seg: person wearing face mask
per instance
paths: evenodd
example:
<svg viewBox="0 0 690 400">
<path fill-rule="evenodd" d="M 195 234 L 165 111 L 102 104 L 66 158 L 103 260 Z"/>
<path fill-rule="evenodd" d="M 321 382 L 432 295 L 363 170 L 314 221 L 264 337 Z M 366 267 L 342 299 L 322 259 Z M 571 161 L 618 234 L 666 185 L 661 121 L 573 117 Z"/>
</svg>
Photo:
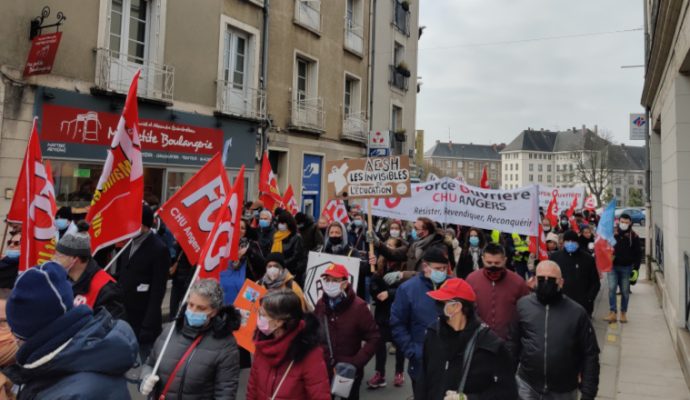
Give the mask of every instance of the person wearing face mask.
<svg viewBox="0 0 690 400">
<path fill-rule="evenodd" d="M 550 220 L 547 218 L 542 218 L 542 224 L 544 235 L 547 235 L 552 232 L 552 229 Z"/>
<path fill-rule="evenodd" d="M 560 240 L 559 235 L 553 232 L 548 233 L 545 238 L 547 250 L 550 254 L 559 250 L 559 246 Z"/>
<path fill-rule="evenodd" d="M 300 299 L 292 291 L 286 290 L 271 291 L 261 297 L 256 331 L 254 341 L 256 348 L 247 386 L 246 400 L 280 399 L 285 400 L 331 400 L 329 379 L 323 351 L 321 346 L 322 338 L 319 322 L 312 314 L 304 314 Z"/>
<path fill-rule="evenodd" d="M 223 305 L 224 294 L 216 279 L 201 279 L 192 284 L 187 304 L 183 305 L 184 313 L 180 313 L 174 322 L 168 325 L 157 339 L 150 355 L 143 366 L 141 372 L 142 380 L 139 389 L 142 394 L 157 399 L 163 397 L 168 400 L 191 399 L 236 399 L 240 375 L 238 347 L 232 332 L 240 328 L 241 318 L 240 313 L 231 305 Z M 153 367 L 157 360 L 170 330 L 174 330 L 168 346 L 164 352 L 156 375 L 152 375 Z M 184 355 L 191 349 L 189 356 Z"/>
<path fill-rule="evenodd" d="M 367 251 L 367 244 L 365 235 L 367 231 L 367 224 L 365 220 L 365 216 L 359 211 L 357 210 L 352 212 L 352 220 L 349 226 L 348 233 L 348 240 L 352 247 L 359 251 Z"/>
<path fill-rule="evenodd" d="M 263 209 L 259 214 L 257 234 L 257 240 L 262 253 L 265 256 L 271 253 L 271 248 L 273 241 L 274 235 L 276 231 L 273 222 L 273 214 L 268 209 Z"/>
<path fill-rule="evenodd" d="M 530 290 L 525 280 L 515 273 L 506 268 L 507 257 L 502 246 L 491 243 L 487 245 L 482 254 L 482 260 L 483 268 L 473 272 L 466 278 L 467 283 L 472 287 L 477 297 L 476 302 L 478 315 L 498 337 L 505 340 L 508 336 L 510 326 L 514 318 L 516 304 L 519 299 L 529 294 Z"/>
<path fill-rule="evenodd" d="M 599 348 L 596 336 L 588 314 L 579 304 L 562 294 L 563 280 L 559 266 L 553 261 L 547 260 L 539 263 L 536 270 L 537 287 L 534 293 L 519 300 L 517 306 L 517 317 L 511 328 L 509 345 L 515 361 L 519 366 L 516 377 L 520 400 L 544 400 L 577 399 L 579 390 L 581 400 L 594 400 L 597 394 L 599 381 Z"/>
<path fill-rule="evenodd" d="M 284 289 L 293 291 L 301 301 L 304 312 L 309 311 L 309 307 L 305 300 L 303 291 L 300 286 L 296 281 L 294 277 L 285 267 L 285 259 L 283 255 L 279 253 L 270 253 L 266 259 L 265 275 L 256 283 L 264 287 L 269 291 Z"/>
<path fill-rule="evenodd" d="M 406 241 L 402 224 L 399 220 L 393 220 L 388 225 L 388 232 L 389 238 L 400 239 L 400 245 L 395 247 L 386 246 L 386 242 L 380 240 L 377 235 L 371 235 L 367 232 L 367 243 L 373 242 L 375 250 L 379 257 L 383 257 L 387 263 L 399 263 L 401 267 L 387 272 L 383 277 L 386 285 L 391 286 L 397 286 L 406 280 L 414 276 L 417 272 L 413 270 L 407 270 L 403 267 L 407 265 L 407 258 L 410 244 Z M 378 264 L 378 259 L 374 256 L 370 256 L 370 263 Z"/>
<path fill-rule="evenodd" d="M 456 268 L 456 276 L 460 278 L 464 279 L 474 271 L 481 269 L 483 265 L 481 254 L 486 246 L 486 239 L 484 233 L 480 230 L 476 228 L 470 228 L 466 234 L 459 261 Z"/>
<path fill-rule="evenodd" d="M 426 293 L 439 287 L 445 282 L 451 269 L 448 254 L 440 247 L 431 247 L 421 256 L 422 269 L 419 273 L 399 286 L 392 305 L 390 323 L 393 338 L 396 344 L 397 351 L 401 351 L 409 361 L 408 372 L 414 389 L 415 382 L 419 377 L 422 360 L 422 350 L 425 332 L 428 326 L 436 320 L 438 313 L 434 302 Z"/>
<path fill-rule="evenodd" d="M 570 229 L 570 224 L 568 218 L 564 213 L 560 217 L 559 224 L 557 228 L 558 233 L 563 233 Z"/>
<path fill-rule="evenodd" d="M 298 232 L 302 238 L 303 242 L 303 257 L 307 257 L 309 251 L 315 251 L 323 245 L 324 238 L 320 229 L 316 225 L 312 216 L 299 211 L 294 217 L 297 224 Z"/>
<path fill-rule="evenodd" d="M 279 253 L 283 254 L 285 261 L 284 266 L 292 273 L 299 284 L 303 284 L 304 280 L 304 273 L 306 269 L 306 259 L 304 256 L 303 241 L 297 230 L 297 225 L 293 215 L 286 211 L 277 211 L 276 228 L 271 247 L 271 253 Z"/>
<path fill-rule="evenodd" d="M 340 255 L 349 257 L 360 258 L 360 269 L 357 287 L 357 294 L 361 299 L 366 299 L 367 291 L 366 279 L 371 273 L 369 264 L 366 261 L 367 252 L 358 251 L 351 246 L 348 239 L 347 231 L 344 225 L 338 221 L 334 221 L 328 225 L 324 246 L 318 251 L 328 254 Z"/>
<path fill-rule="evenodd" d="M 591 316 L 594 306 L 594 302 L 601 286 L 598 271 L 593 257 L 584 249 L 580 248 L 578 234 L 570 230 L 564 233 L 564 242 L 562 250 L 550 254 L 549 258 L 559 265 L 564 281 L 562 292 L 570 298 L 582 306 L 587 312 Z"/>
<path fill-rule="evenodd" d="M 439 289 L 427 293 L 437 304 L 439 311 L 439 317 L 427 330 L 423 347 L 422 371 L 414 395 L 415 400 L 512 399 L 516 399 L 517 395 L 512 358 L 504 342 L 491 331 L 475 314 L 476 294 L 468 283 L 458 278 L 450 278 Z"/>
<path fill-rule="evenodd" d="M 315 306 L 314 314 L 321 323 L 327 337 L 326 343 L 322 344 L 331 381 L 333 377 L 333 370 L 336 364 L 342 362 L 351 364 L 358 370 L 348 399 L 353 400 L 359 399 L 359 391 L 363 376 L 364 367 L 374 355 L 380 340 L 380 335 L 375 321 L 365 301 L 356 296 L 348 280 L 350 274 L 342 264 L 330 264 L 321 276 L 323 290 L 323 294 Z"/>
<path fill-rule="evenodd" d="M 58 232 L 58 238 L 62 237 L 67 233 L 73 233 L 77 231 L 77 227 L 73 222 L 73 216 L 72 212 L 71 207 L 63 206 L 58 209 L 56 213 L 55 220 L 55 226 Z"/>
<path fill-rule="evenodd" d="M 621 214 L 615 236 L 616 243 L 614 247 L 613 269 L 607 273 L 608 286 L 609 290 L 609 302 L 610 310 L 609 315 L 604 319 L 610 322 L 616 322 L 618 317 L 617 312 L 617 301 L 616 294 L 619 289 L 621 296 L 620 319 L 620 323 L 628 323 L 627 315 L 630 290 L 630 281 L 633 270 L 639 271 L 642 255 L 640 238 L 632 229 L 632 222 L 631 217 L 627 214 Z"/>
<path fill-rule="evenodd" d="M 585 251 L 590 255 L 594 256 L 594 235 L 590 226 L 585 226 L 581 231 L 578 241 L 581 249 Z"/>
<path fill-rule="evenodd" d="M 58 263 L 67 271 L 68 279 L 72 285 L 75 306 L 85 304 L 93 310 L 103 307 L 116 319 L 126 319 L 126 313 L 124 307 L 124 301 L 121 289 L 113 277 L 101 268 L 91 256 L 90 237 L 88 233 L 89 224 L 81 220 L 77 225 L 78 233 L 66 233 L 57 243 L 53 261 Z"/>
<path fill-rule="evenodd" d="M 450 227 L 444 231 L 445 237 L 445 242 L 450 242 L 453 250 L 452 254 L 453 256 L 451 261 L 456 265 L 459 261 L 462 249 L 459 242 L 457 238 L 457 233 L 454 228 Z"/>
<path fill-rule="evenodd" d="M 18 273 L 19 260 L 21 248 L 21 231 L 14 231 L 9 234 L 9 238 L 6 243 L 3 256 L 0 260 L 0 288 L 5 288 L 10 289 L 14 286 Z"/>
</svg>

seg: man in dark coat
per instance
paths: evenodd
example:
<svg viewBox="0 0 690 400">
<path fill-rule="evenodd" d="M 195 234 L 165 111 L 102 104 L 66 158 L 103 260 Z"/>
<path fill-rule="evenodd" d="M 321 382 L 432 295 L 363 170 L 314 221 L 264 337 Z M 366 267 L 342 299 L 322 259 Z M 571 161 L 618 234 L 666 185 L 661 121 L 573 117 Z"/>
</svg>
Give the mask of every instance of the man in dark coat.
<svg viewBox="0 0 690 400">
<path fill-rule="evenodd" d="M 146 359 L 153 343 L 161 332 L 162 328 L 162 313 L 161 306 L 165 294 L 170 264 L 170 259 L 167 247 L 151 230 L 153 223 L 153 211 L 147 206 L 143 206 L 141 233 L 133 239 L 117 261 L 117 270 L 116 277 L 124 295 L 125 309 L 127 318 L 139 341 L 142 359 Z"/>
<path fill-rule="evenodd" d="M 580 248 L 578 236 L 574 231 L 567 231 L 564 235 L 563 249 L 553 253 L 548 257 L 558 264 L 561 270 L 564 281 L 562 292 L 570 298 L 582 306 L 587 312 L 591 316 L 594 306 L 594 302 L 601 286 L 598 271 L 593 257 L 588 254 L 587 249 Z"/>
<path fill-rule="evenodd" d="M 306 257 L 309 251 L 315 251 L 323 245 L 324 239 L 323 235 L 316 225 L 312 216 L 299 212 L 295 216 L 295 220 L 297 224 L 298 231 L 303 241 L 303 250 Z"/>
<path fill-rule="evenodd" d="M 19 260 L 21 248 L 21 231 L 10 232 L 9 238 L 6 244 L 3 257 L 0 260 L 0 288 L 11 289 L 13 286 L 18 274 Z"/>
<path fill-rule="evenodd" d="M 616 294 L 619 289 L 621 294 L 620 323 L 627 323 L 627 312 L 630 290 L 630 280 L 633 269 L 639 271 L 642 254 L 640 237 L 632 230 L 632 220 L 629 214 L 621 214 L 615 236 L 616 243 L 614 247 L 614 252 L 613 269 L 607 274 L 609 293 L 609 299 L 610 313 L 606 319 L 610 322 L 615 322 L 617 318 L 617 301 Z"/>
</svg>

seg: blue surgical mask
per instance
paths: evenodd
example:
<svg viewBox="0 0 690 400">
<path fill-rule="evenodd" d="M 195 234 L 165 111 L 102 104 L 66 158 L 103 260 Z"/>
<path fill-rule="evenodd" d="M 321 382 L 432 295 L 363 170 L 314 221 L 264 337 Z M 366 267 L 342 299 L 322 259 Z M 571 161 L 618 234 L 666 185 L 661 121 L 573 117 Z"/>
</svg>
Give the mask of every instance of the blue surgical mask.
<svg viewBox="0 0 690 400">
<path fill-rule="evenodd" d="M 68 220 L 64 218 L 59 218 L 55 220 L 55 225 L 58 230 L 66 230 L 69 225 L 69 220 Z"/>
<path fill-rule="evenodd" d="M 446 272 L 433 269 L 430 276 L 430 280 L 437 285 L 442 283 L 446 280 L 447 276 Z"/>
<path fill-rule="evenodd" d="M 354 220 L 353 223 L 353 225 L 357 227 L 361 227 L 363 225 L 363 221 L 361 220 Z"/>
<path fill-rule="evenodd" d="M 14 260 L 18 259 L 20 255 L 20 250 L 8 249 L 5 251 L 5 255 L 6 257 Z"/>
<path fill-rule="evenodd" d="M 410 233 L 410 235 L 413 240 L 417 240 L 418 239 L 418 235 L 416 231 L 417 230 L 412 230 Z"/>
<path fill-rule="evenodd" d="M 185 311 L 185 315 L 188 325 L 191 327 L 202 327 L 206 322 L 208 318 L 207 314 L 199 312 L 193 312 L 188 309 Z"/>
<path fill-rule="evenodd" d="M 472 247 L 476 247 L 478 246 L 480 241 L 478 236 L 471 236 L 469 239 L 469 243 Z"/>
<path fill-rule="evenodd" d="M 568 241 L 564 242 L 564 249 L 569 253 L 573 253 L 577 251 L 579 247 L 579 245 L 577 242 L 571 241 Z"/>
<path fill-rule="evenodd" d="M 262 228 L 268 228 L 270 226 L 271 222 L 267 220 L 259 220 L 259 226 Z"/>
</svg>

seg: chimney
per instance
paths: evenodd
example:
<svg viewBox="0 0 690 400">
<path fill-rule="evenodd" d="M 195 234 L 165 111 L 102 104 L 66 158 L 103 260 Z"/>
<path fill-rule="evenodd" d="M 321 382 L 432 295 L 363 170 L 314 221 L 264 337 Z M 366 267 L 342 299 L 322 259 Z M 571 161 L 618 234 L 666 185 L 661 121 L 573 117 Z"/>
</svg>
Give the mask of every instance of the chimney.
<svg viewBox="0 0 690 400">
<path fill-rule="evenodd" d="M 576 132 L 576 128 L 574 125 L 572 128 L 572 132 L 575 133 Z"/>
<path fill-rule="evenodd" d="M 440 144 L 440 140 L 436 140 L 436 144 L 439 145 Z"/>
<path fill-rule="evenodd" d="M 586 130 L 586 126 L 584 123 L 582 126 L 582 133 L 584 134 Z"/>
<path fill-rule="evenodd" d="M 594 133 L 598 135 L 598 126 L 596 123 L 594 126 Z"/>
<path fill-rule="evenodd" d="M 544 128 L 541 128 L 540 131 L 543 132 L 544 132 Z"/>
</svg>

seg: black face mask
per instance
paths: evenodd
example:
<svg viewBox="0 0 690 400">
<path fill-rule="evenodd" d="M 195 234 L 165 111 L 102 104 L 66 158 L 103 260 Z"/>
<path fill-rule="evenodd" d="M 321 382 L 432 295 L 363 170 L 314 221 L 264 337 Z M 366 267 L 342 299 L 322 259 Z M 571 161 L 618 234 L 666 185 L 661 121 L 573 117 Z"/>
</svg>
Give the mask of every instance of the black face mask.
<svg viewBox="0 0 690 400">
<path fill-rule="evenodd" d="M 329 237 L 329 242 L 334 245 L 337 245 L 342 244 L 342 237 Z"/>
<path fill-rule="evenodd" d="M 557 283 L 556 278 L 538 278 L 538 282 L 537 286 L 536 291 L 537 298 L 541 303 L 546 305 L 551 304 L 557 300 L 561 297 L 561 293 Z"/>
</svg>

